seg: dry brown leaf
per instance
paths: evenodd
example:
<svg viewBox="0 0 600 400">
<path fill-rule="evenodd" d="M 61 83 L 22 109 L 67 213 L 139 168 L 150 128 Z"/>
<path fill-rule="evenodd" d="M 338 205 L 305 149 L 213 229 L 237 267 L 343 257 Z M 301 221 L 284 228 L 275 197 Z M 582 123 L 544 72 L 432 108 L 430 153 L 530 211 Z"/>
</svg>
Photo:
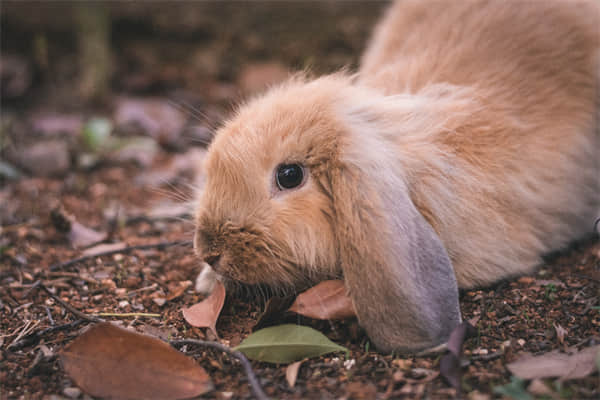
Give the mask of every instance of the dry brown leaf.
<svg viewBox="0 0 600 400">
<path fill-rule="evenodd" d="M 465 340 L 474 335 L 476 331 L 474 327 L 469 322 L 463 321 L 451 333 L 447 343 L 448 353 L 441 358 L 440 363 L 440 374 L 446 379 L 449 384 L 458 390 L 461 388 L 461 382 L 462 372 L 460 360 L 462 355 L 462 350 Z"/>
<path fill-rule="evenodd" d="M 88 247 L 89 246 L 102 241 L 108 237 L 108 234 L 104 232 L 99 232 L 89 228 L 83 225 L 76 221 L 71 221 L 71 229 L 67 236 L 73 247 L 78 248 Z"/>
<path fill-rule="evenodd" d="M 170 288 L 170 292 L 167 295 L 165 299 L 168 301 L 171 301 L 183 295 L 186 290 L 192 285 L 192 282 L 188 280 L 184 281 L 180 281 L 174 288 Z"/>
<path fill-rule="evenodd" d="M 299 370 L 299 369 L 303 361 L 298 361 L 288 365 L 286 369 L 286 379 L 288 384 L 290 388 L 294 388 Z"/>
<path fill-rule="evenodd" d="M 221 282 L 217 281 L 212 293 L 204 300 L 188 308 L 184 308 L 182 311 L 185 319 L 189 324 L 195 327 L 207 327 L 212 330 L 216 336 L 216 323 L 224 303 L 226 295 L 225 288 Z"/>
<path fill-rule="evenodd" d="M 153 399 L 180 399 L 198 396 L 213 389 L 212 381 L 203 368 L 198 365 L 192 360 L 162 341 L 148 336 L 128 331 L 108 323 L 101 323 L 94 326 L 76 339 L 60 352 L 60 359 L 65 370 L 78 386 L 90 395 L 103 398 L 132 399 L 136 398 Z"/>
<path fill-rule="evenodd" d="M 600 351 L 600 345 L 596 345 L 571 354 L 562 353 L 555 351 L 539 356 L 526 355 L 518 360 L 507 365 L 508 370 L 516 376 L 522 379 L 539 379 L 553 377 L 557 377 L 562 380 L 566 380 L 583 378 L 591 374 L 596 370 L 595 359 Z"/>
<path fill-rule="evenodd" d="M 58 231 L 66 235 L 70 243 L 76 248 L 88 247 L 89 246 L 102 241 L 108 237 L 108 234 L 104 232 L 99 232 L 89 228 L 79 223 L 74 216 L 67 214 L 62 208 L 58 208 L 51 211 L 50 215 L 52 223 L 57 230 Z"/>
<path fill-rule="evenodd" d="M 311 318 L 324 320 L 333 319 L 344 319 L 356 317 L 356 313 L 353 306 L 351 299 L 347 296 L 344 282 L 340 280 L 328 280 L 322 282 L 300 294 L 292 305 L 289 310 L 298 314 Z"/>
</svg>

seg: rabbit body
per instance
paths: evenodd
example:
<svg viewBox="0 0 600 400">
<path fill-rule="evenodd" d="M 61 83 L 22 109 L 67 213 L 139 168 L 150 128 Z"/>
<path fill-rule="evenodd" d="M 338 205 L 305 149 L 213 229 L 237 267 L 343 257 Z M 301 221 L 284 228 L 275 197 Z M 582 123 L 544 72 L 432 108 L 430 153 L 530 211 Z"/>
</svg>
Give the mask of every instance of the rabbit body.
<svg viewBox="0 0 600 400">
<path fill-rule="evenodd" d="M 539 263 L 543 254 L 560 248 L 591 231 L 600 207 L 598 97 L 600 8 L 594 1 L 505 2 L 489 1 L 430 2 L 400 1 L 392 6 L 376 30 L 356 76 L 336 74 L 312 80 L 298 76 L 247 103 L 218 131 L 205 160 L 206 182 L 197 204 L 195 248 L 198 254 L 226 279 L 287 289 L 343 274 L 360 323 L 380 350 L 413 351 L 440 344 L 460 321 L 457 288 L 488 284 L 508 276 L 529 272 Z M 297 187 L 286 189 L 277 184 L 278 167 L 294 163 L 303 167 L 304 179 Z"/>
<path fill-rule="evenodd" d="M 578 1 L 508 2 L 492 0 L 447 2 L 400 1 L 394 5 L 378 28 L 363 58 L 359 81 L 389 94 L 407 92 L 444 98 L 443 87 L 436 93 L 435 84 L 450 84 L 449 92 L 462 93 L 463 100 L 441 106 L 449 107 L 445 130 L 416 132 L 412 135 L 398 135 L 397 142 L 411 180 L 411 198 L 440 236 L 452 260 L 459 286 L 466 287 L 492 283 L 503 277 L 530 272 L 541 260 L 541 254 L 559 249 L 590 232 L 600 209 L 600 125 L 598 119 L 600 107 L 600 9 L 598 1 Z"/>
</svg>

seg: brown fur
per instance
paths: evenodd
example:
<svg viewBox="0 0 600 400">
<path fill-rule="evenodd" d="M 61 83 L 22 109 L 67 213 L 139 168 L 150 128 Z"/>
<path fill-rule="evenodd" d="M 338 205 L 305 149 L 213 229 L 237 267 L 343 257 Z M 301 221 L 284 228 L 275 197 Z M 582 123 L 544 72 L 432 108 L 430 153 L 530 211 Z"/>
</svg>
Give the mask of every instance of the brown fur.
<svg viewBox="0 0 600 400">
<path fill-rule="evenodd" d="M 361 323 L 380 350 L 412 351 L 441 343 L 460 320 L 457 288 L 486 284 L 508 276 L 529 272 L 540 262 L 540 256 L 590 232 L 600 207 L 598 109 L 600 7 L 593 1 L 504 2 L 495 0 L 448 2 L 401 1 L 394 5 L 378 27 L 356 78 L 338 74 L 311 80 L 298 77 L 245 104 L 215 137 L 206 160 L 207 181 L 198 203 L 196 249 L 223 276 L 251 284 L 260 283 L 289 288 L 343 273 Z M 282 192 L 275 186 L 274 171 L 280 163 L 302 162 L 310 176 L 302 187 Z"/>
</svg>

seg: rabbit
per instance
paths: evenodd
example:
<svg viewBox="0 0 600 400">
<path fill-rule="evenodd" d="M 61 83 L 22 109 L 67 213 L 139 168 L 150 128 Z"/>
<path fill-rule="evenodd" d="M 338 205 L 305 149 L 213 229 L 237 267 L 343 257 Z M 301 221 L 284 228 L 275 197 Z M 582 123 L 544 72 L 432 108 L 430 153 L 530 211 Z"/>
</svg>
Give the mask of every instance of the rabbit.
<svg viewBox="0 0 600 400">
<path fill-rule="evenodd" d="M 244 103 L 216 134 L 205 159 L 206 181 L 196 203 L 194 247 L 199 256 L 223 280 L 292 290 L 308 283 L 342 275 L 361 326 L 380 352 L 415 352 L 444 343 L 461 320 L 457 289 L 485 286 L 502 279 L 532 272 L 546 253 L 559 249 L 591 232 L 600 209 L 600 178 L 599 155 L 600 8 L 595 0 L 530 2 L 478 1 L 407 1 L 394 2 L 378 25 L 355 74 L 340 72 L 313 79 L 301 74 Z"/>
</svg>

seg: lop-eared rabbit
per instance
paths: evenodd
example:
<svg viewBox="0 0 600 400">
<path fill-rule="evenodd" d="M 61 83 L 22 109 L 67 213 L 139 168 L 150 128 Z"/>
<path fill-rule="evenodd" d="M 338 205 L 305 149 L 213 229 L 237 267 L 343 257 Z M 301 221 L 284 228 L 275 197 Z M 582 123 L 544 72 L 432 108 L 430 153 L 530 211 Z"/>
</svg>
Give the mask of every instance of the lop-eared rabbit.
<svg viewBox="0 0 600 400">
<path fill-rule="evenodd" d="M 457 289 L 485 285 L 507 277 L 531 272 L 541 261 L 541 256 L 591 232 L 600 207 L 599 134 L 600 6 L 598 1 L 408 1 L 394 3 L 377 27 L 356 74 L 338 73 L 316 79 L 297 76 L 244 104 L 218 132 L 205 159 L 206 182 L 197 203 L 195 249 L 222 279 L 292 290 L 330 277 L 343 276 L 361 325 L 379 350 L 409 352 L 441 344 L 461 319 Z"/>
</svg>

